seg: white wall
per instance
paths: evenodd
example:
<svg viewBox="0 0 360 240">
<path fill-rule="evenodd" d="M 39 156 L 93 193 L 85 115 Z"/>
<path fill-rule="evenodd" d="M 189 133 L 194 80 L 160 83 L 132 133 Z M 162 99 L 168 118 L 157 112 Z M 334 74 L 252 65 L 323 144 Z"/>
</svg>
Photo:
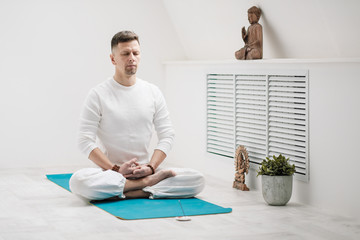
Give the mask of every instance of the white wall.
<svg viewBox="0 0 360 240">
<path fill-rule="evenodd" d="M 230 188 L 234 178 L 235 170 L 233 160 L 226 158 L 213 158 L 206 154 L 206 73 L 215 69 L 226 71 L 229 70 L 241 72 L 241 69 L 293 69 L 309 70 L 309 140 L 310 146 L 309 157 L 310 181 L 306 183 L 295 180 L 292 201 L 312 205 L 344 215 L 360 217 L 360 209 L 357 205 L 360 201 L 360 192 L 358 191 L 360 160 L 358 149 L 360 145 L 360 110 L 359 106 L 360 100 L 358 75 L 360 77 L 360 60 L 325 61 L 267 60 L 259 61 L 236 61 L 207 63 L 201 62 L 189 62 L 169 63 L 165 65 L 167 82 L 166 91 L 168 103 L 176 133 L 176 143 L 168 161 L 184 166 L 191 166 L 228 182 Z M 261 185 L 255 171 L 251 171 L 245 180 L 252 190 L 259 190 Z"/>
<path fill-rule="evenodd" d="M 0 167 L 32 167 L 87 163 L 86 157 L 79 153 L 76 144 L 76 133 L 80 108 L 89 89 L 113 75 L 113 67 L 109 59 L 111 38 L 116 32 L 126 29 L 132 30 L 139 34 L 142 48 L 142 62 L 140 67 L 139 76 L 162 87 L 164 82 L 161 62 L 165 60 L 184 59 L 184 53 L 171 24 L 161 0 L 139 0 L 135 1 L 113 0 L 37 0 L 33 1 L 19 0 L 1 0 L 0 5 L 0 79 L 1 83 L 0 94 L 1 123 L 0 128 L 1 137 L 0 142 L 1 150 Z"/>
<path fill-rule="evenodd" d="M 264 58 L 323 58 L 346 57 L 360 57 L 360 49 L 357 44 L 360 40 L 360 32 L 358 26 L 360 19 L 358 12 L 360 8 L 360 1 L 356 0 L 263 0 L 170 0 L 163 0 L 169 14 L 180 39 L 185 48 L 187 59 L 196 60 L 207 60 L 234 59 L 234 52 L 244 46 L 241 36 L 241 28 L 250 26 L 247 17 L 247 10 L 254 5 L 262 9 L 263 15 L 259 20 L 263 27 L 264 41 Z"/>
</svg>

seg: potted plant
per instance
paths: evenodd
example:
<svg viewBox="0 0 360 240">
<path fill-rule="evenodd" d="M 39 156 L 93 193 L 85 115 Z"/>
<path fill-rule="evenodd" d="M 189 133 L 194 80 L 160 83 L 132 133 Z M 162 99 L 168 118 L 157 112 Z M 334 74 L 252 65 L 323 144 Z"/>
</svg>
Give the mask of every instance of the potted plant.
<svg viewBox="0 0 360 240">
<path fill-rule="evenodd" d="M 291 165 L 288 158 L 280 154 L 277 158 L 275 154 L 271 160 L 268 156 L 262 163 L 257 172 L 257 176 L 262 175 L 262 193 L 265 200 L 269 205 L 280 206 L 286 205 L 291 198 L 292 190 L 293 175 L 295 172 L 295 164 Z"/>
</svg>

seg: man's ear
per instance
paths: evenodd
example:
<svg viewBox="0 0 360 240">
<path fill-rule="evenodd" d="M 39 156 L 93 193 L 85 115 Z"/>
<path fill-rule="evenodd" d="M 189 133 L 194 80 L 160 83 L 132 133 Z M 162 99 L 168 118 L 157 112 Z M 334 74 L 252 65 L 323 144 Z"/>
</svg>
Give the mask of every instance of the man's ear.
<svg viewBox="0 0 360 240">
<path fill-rule="evenodd" d="M 111 52 L 110 57 L 111 61 L 113 65 L 116 65 L 116 62 L 113 54 Z"/>
</svg>

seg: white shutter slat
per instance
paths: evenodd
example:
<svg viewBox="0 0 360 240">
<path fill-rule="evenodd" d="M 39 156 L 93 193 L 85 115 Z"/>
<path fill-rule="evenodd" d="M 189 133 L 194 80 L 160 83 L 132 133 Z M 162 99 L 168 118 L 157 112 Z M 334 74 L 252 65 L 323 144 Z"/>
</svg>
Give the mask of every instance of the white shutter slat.
<svg viewBox="0 0 360 240">
<path fill-rule="evenodd" d="M 269 106 L 271 107 L 275 107 L 287 109 L 287 110 L 292 109 L 299 109 L 303 110 L 305 109 L 305 105 L 303 104 L 299 104 L 288 102 L 284 103 L 286 102 L 269 102 Z"/>
<path fill-rule="evenodd" d="M 256 97 L 261 97 L 265 98 L 265 101 L 267 101 L 266 96 L 266 92 L 264 91 L 256 90 L 252 90 L 236 89 L 235 91 L 235 95 L 238 96 L 242 96 L 238 98 L 247 99 L 251 99 L 251 97 L 255 98 Z"/>
<path fill-rule="evenodd" d="M 253 81 L 249 80 L 241 80 L 237 79 L 236 89 L 237 88 L 245 85 L 260 86 L 266 86 L 266 81 L 264 80 Z"/>
<path fill-rule="evenodd" d="M 297 152 L 286 148 L 279 148 L 275 146 L 270 146 L 269 149 L 270 152 L 277 152 L 288 157 L 290 155 L 291 155 L 295 156 L 300 157 L 304 156 L 304 153 Z"/>
<path fill-rule="evenodd" d="M 229 103 L 233 103 L 233 98 L 232 98 L 227 95 L 225 97 L 209 96 L 208 97 L 208 101 L 206 102 L 210 103 L 212 102 L 216 102 L 223 103 L 221 102 Z"/>
<path fill-rule="evenodd" d="M 211 136 L 211 134 L 208 138 L 209 141 L 223 142 L 226 143 L 234 145 L 233 144 L 233 139 L 223 138 L 222 138 L 218 136 Z"/>
<path fill-rule="evenodd" d="M 243 123 L 251 124 L 262 125 L 266 126 L 266 122 L 265 120 L 261 120 L 252 118 L 245 118 L 241 117 L 240 119 L 240 116 L 236 122 L 240 124 Z"/>
<path fill-rule="evenodd" d="M 301 136 L 293 134 L 285 133 L 285 134 L 277 132 L 270 131 L 269 133 L 269 137 L 272 138 L 273 136 L 275 141 L 277 138 L 291 140 L 291 141 L 304 142 L 305 140 L 305 136 Z M 305 143 L 304 145 L 306 145 Z"/>
<path fill-rule="evenodd" d="M 257 120 L 266 121 L 266 116 L 265 114 L 259 115 L 261 114 L 253 114 L 241 113 L 237 113 L 236 116 L 238 118 L 244 119 L 242 118 L 249 119 L 253 119 Z"/>
<path fill-rule="evenodd" d="M 266 111 L 264 110 L 254 109 L 236 108 L 236 112 L 239 114 L 235 114 L 240 117 L 242 116 L 240 115 L 244 113 L 247 114 L 251 114 L 255 115 L 264 116 L 266 115 Z"/>
<path fill-rule="evenodd" d="M 234 157 L 231 155 L 233 155 L 232 153 L 232 149 L 230 148 L 219 147 L 218 145 L 213 145 L 209 144 L 207 148 L 208 151 L 210 152 L 219 154 L 224 155 L 230 157 Z"/>
<path fill-rule="evenodd" d="M 213 139 L 209 139 L 209 146 L 214 146 L 212 147 L 216 146 L 220 149 L 226 150 L 225 149 L 231 150 L 232 148 L 233 150 L 233 142 L 227 142 Z"/>
<path fill-rule="evenodd" d="M 265 157 L 267 153 L 267 152 L 265 148 L 255 148 L 251 146 L 247 145 L 244 144 L 244 145 L 246 148 L 249 154 L 251 153 L 254 155 L 252 156 L 257 156 L 258 158 L 265 159 Z"/>
<path fill-rule="evenodd" d="M 219 129 L 223 129 L 231 131 L 233 131 L 233 125 L 226 123 L 227 124 L 221 123 L 216 123 L 209 121 L 208 124 L 209 129 L 211 127 Z"/>
<path fill-rule="evenodd" d="M 271 103 L 272 101 L 277 102 L 286 102 L 297 103 L 304 104 L 306 103 L 306 99 L 300 98 L 283 97 L 276 96 L 272 96 L 268 98 Z"/>
<path fill-rule="evenodd" d="M 303 88 L 287 87 L 270 86 L 269 89 L 270 91 L 277 92 L 295 92 L 293 93 L 305 92 L 305 89 Z"/>
<path fill-rule="evenodd" d="M 237 98 L 236 101 L 237 104 L 247 104 L 257 106 L 262 106 L 266 107 L 266 103 L 265 100 L 261 100 L 249 99 L 249 98 L 247 99 Z"/>
<path fill-rule="evenodd" d="M 234 110 L 232 109 L 233 107 L 233 103 L 229 102 L 225 102 L 213 101 L 208 101 L 208 106 L 217 106 L 231 108 L 229 109 Z"/>
<path fill-rule="evenodd" d="M 265 146 L 266 144 L 266 140 L 261 140 L 254 138 L 247 138 L 243 136 L 244 137 L 237 136 L 236 139 L 236 141 L 241 142 L 248 142 L 253 144 L 257 144 L 257 146 Z"/>
<path fill-rule="evenodd" d="M 266 125 L 251 124 L 239 122 L 237 121 L 239 123 L 238 126 L 244 128 L 254 129 L 259 130 L 266 131 Z"/>
<path fill-rule="evenodd" d="M 240 111 L 244 109 L 248 109 L 256 111 L 260 111 L 265 112 L 267 110 L 266 106 L 253 104 L 244 104 L 241 103 L 237 104 L 237 109 L 241 110 Z"/>
<path fill-rule="evenodd" d="M 226 116 L 222 115 L 213 115 L 209 114 L 208 116 L 208 120 L 214 121 L 219 120 L 223 120 L 228 122 L 229 121 L 233 122 L 234 118 L 233 120 L 233 117 Z"/>
<path fill-rule="evenodd" d="M 260 134 L 245 132 L 241 131 L 237 131 L 236 134 L 237 137 L 245 137 L 249 139 L 254 139 L 261 140 L 265 142 L 266 142 L 267 138 L 266 139 L 266 134 Z"/>
<path fill-rule="evenodd" d="M 208 115 L 210 116 L 214 115 L 215 116 L 221 115 L 230 116 L 230 117 L 233 116 L 233 112 L 229 111 L 220 111 L 209 109 L 208 110 Z"/>
<path fill-rule="evenodd" d="M 211 94 L 212 93 L 223 93 L 232 95 L 233 93 L 233 89 L 229 88 L 228 89 L 226 88 L 216 88 L 212 87 L 214 88 L 209 88 L 208 92 Z"/>
<path fill-rule="evenodd" d="M 222 85 L 226 86 L 230 88 L 233 88 L 233 85 L 232 81 L 233 81 L 232 79 L 230 80 L 213 79 L 212 79 L 209 79 L 207 83 L 208 83 L 208 87 L 210 85 L 217 85 L 222 86 Z"/>
<path fill-rule="evenodd" d="M 223 150 L 211 147 L 208 146 L 207 151 L 211 153 L 213 153 L 218 155 L 222 155 L 228 157 L 233 157 L 233 156 L 232 152 L 225 150 L 225 151 Z"/>
<path fill-rule="evenodd" d="M 213 97 L 228 98 L 233 99 L 233 95 L 232 94 L 220 93 L 212 92 L 208 92 L 207 96 L 209 97 Z"/>
<path fill-rule="evenodd" d="M 253 150 L 251 148 L 247 148 L 248 153 L 249 157 L 249 162 L 260 164 L 265 158 L 266 156 L 266 150 L 263 151 L 263 153 L 251 151 Z"/>
<path fill-rule="evenodd" d="M 217 82 L 213 81 L 215 82 L 208 82 L 207 87 L 210 89 L 215 89 L 213 88 L 218 89 L 216 88 L 223 89 L 232 89 L 235 87 L 232 84 L 232 82 Z"/>
<path fill-rule="evenodd" d="M 305 99 L 304 94 L 305 93 L 294 93 L 282 92 L 281 94 L 278 92 L 269 92 L 269 96 L 272 97 L 279 97 L 279 96 L 283 97 L 287 97 L 297 99 L 297 98 L 301 99 Z"/>
<path fill-rule="evenodd" d="M 292 135 L 305 137 L 306 136 L 306 132 L 305 131 L 289 129 L 287 128 L 282 128 L 269 126 L 271 127 L 269 129 L 270 133 L 274 132 L 288 134 L 289 136 Z"/>
<path fill-rule="evenodd" d="M 272 112 L 278 112 L 291 113 L 295 113 L 299 114 L 306 115 L 306 110 L 304 109 L 289 109 L 285 108 L 273 107 L 269 107 L 269 111 Z"/>
<path fill-rule="evenodd" d="M 269 125 L 271 127 L 275 127 L 287 129 L 292 129 L 304 131 L 306 130 L 306 126 L 302 125 L 297 125 L 285 123 L 274 122 L 270 122 Z"/>
<path fill-rule="evenodd" d="M 237 145 L 242 145 L 246 147 L 247 149 L 250 148 L 254 151 L 258 151 L 256 152 L 261 153 L 266 154 L 266 150 L 263 145 L 257 144 L 252 143 L 247 141 L 237 141 Z"/>
<path fill-rule="evenodd" d="M 305 120 L 298 120 L 286 118 L 272 117 L 270 117 L 269 120 L 273 122 L 283 123 L 290 124 L 304 125 L 304 127 L 306 123 Z"/>
<path fill-rule="evenodd" d="M 290 141 L 285 140 L 281 142 L 276 142 L 270 141 L 269 146 L 272 147 L 286 149 L 290 151 L 295 152 L 300 156 L 303 156 L 301 155 L 305 154 L 305 148 L 301 146 L 297 146 L 290 143 Z"/>
<path fill-rule="evenodd" d="M 221 112 L 229 112 L 233 113 L 233 108 L 232 108 L 229 106 L 225 106 L 213 105 L 209 105 L 208 108 L 209 110 L 213 110 Z"/>
<path fill-rule="evenodd" d="M 215 81 L 221 80 L 225 80 L 232 81 L 233 79 L 233 74 L 208 74 L 208 80 L 217 80 Z"/>
<path fill-rule="evenodd" d="M 240 82 L 250 80 L 254 82 L 257 81 L 265 81 L 266 79 L 266 75 L 261 75 L 251 74 L 245 75 L 247 74 L 242 74 L 240 75 L 236 75 L 235 77 L 237 82 Z"/>
<path fill-rule="evenodd" d="M 249 160 L 251 162 L 261 163 L 265 158 L 266 154 L 256 153 L 252 151 L 248 150 Z"/>
<path fill-rule="evenodd" d="M 210 126 L 208 126 L 208 134 L 213 134 L 211 135 L 217 134 L 219 136 L 227 137 L 233 139 L 235 134 L 234 133 L 232 130 L 230 130 L 223 128 L 218 128 Z"/>
<path fill-rule="evenodd" d="M 239 101 L 239 102 L 243 100 L 256 100 L 260 101 L 264 103 L 265 106 L 266 104 L 266 96 L 262 95 L 255 95 L 247 94 L 249 95 L 244 94 L 242 95 L 240 95 L 236 97 L 237 100 L 235 101 Z"/>
<path fill-rule="evenodd" d="M 303 88 L 305 88 L 304 83 L 305 82 L 298 82 L 282 81 L 274 81 L 271 77 L 270 80 L 269 86 L 274 87 L 272 86 L 286 87 Z"/>
<path fill-rule="evenodd" d="M 228 146 L 226 144 L 230 142 L 233 144 L 234 140 L 233 138 L 221 137 L 223 136 L 215 135 L 209 135 L 207 139 L 208 142 L 212 141 L 213 139 L 213 141 L 222 142 L 224 143 L 224 146 Z"/>
<path fill-rule="evenodd" d="M 272 75 L 268 78 L 273 82 L 291 82 L 305 82 L 307 77 L 302 74 L 298 74 L 296 75 Z"/>
<path fill-rule="evenodd" d="M 236 89 L 239 90 L 246 90 L 257 91 L 261 91 L 259 92 L 265 91 L 265 84 L 264 86 L 260 85 L 240 85 L 240 84 L 236 86 Z"/>
<path fill-rule="evenodd" d="M 266 139 L 267 134 L 263 132 L 265 131 L 255 129 L 251 129 L 247 128 L 237 127 L 236 130 L 236 135 L 239 136 L 243 136 L 241 135 L 248 136 L 250 138 L 257 138 L 261 139 L 265 138 Z"/>
<path fill-rule="evenodd" d="M 234 141 L 235 136 L 233 135 L 235 134 L 231 134 L 225 131 L 215 131 L 211 129 L 207 131 L 208 137 L 208 139 L 219 138 L 224 139 L 224 141 L 225 141 L 229 140 Z"/>
<path fill-rule="evenodd" d="M 224 116 L 222 116 L 219 118 L 208 118 L 208 122 L 210 123 L 214 123 L 228 125 L 233 126 L 234 122 L 233 119 L 227 118 L 222 118 Z"/>
<path fill-rule="evenodd" d="M 271 117 L 278 117 L 291 119 L 302 120 L 307 120 L 306 115 L 302 114 L 292 113 L 273 112 L 270 112 L 269 115 Z"/>
</svg>

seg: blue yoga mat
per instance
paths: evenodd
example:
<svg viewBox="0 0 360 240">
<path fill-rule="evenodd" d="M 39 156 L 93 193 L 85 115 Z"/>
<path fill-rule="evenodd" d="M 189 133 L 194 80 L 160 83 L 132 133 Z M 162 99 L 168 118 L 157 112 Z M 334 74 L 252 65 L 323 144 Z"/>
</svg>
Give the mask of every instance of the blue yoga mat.
<svg viewBox="0 0 360 240">
<path fill-rule="evenodd" d="M 128 199 L 112 201 L 108 200 L 100 201 L 91 201 L 90 203 L 99 208 L 119 218 L 129 220 L 142 219 L 159 218 L 183 216 L 183 211 L 186 216 L 202 215 L 213 214 L 228 213 L 233 210 L 230 208 L 225 208 L 197 198 L 188 198 L 184 199 Z M 72 175 L 71 173 L 67 174 L 56 174 L 46 175 L 49 180 L 64 188 L 70 192 L 69 184 L 69 180 Z"/>
</svg>

